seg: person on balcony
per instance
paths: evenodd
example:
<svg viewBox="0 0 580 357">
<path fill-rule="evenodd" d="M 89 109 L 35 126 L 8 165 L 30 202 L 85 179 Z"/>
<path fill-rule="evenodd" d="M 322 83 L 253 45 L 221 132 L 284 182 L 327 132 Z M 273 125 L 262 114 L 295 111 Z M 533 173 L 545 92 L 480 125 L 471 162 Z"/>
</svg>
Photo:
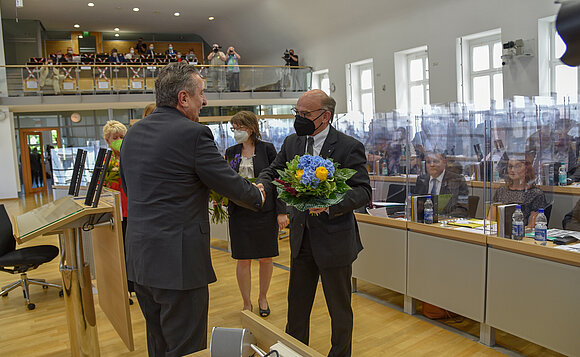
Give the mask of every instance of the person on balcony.
<svg viewBox="0 0 580 357">
<path fill-rule="evenodd" d="M 227 72 L 227 79 L 230 92 L 239 92 L 239 79 L 240 69 L 238 65 L 238 62 L 241 57 L 235 50 L 234 46 L 229 46 L 227 53 L 227 58 L 226 62 L 227 66 L 226 70 Z"/>
<path fill-rule="evenodd" d="M 226 61 L 226 57 L 224 53 L 220 51 L 220 47 L 218 44 L 214 43 L 211 51 L 207 58 L 211 66 L 208 70 L 208 81 L 207 86 L 209 90 L 214 91 L 223 91 L 225 84 L 225 78 L 224 67 L 222 67 Z"/>
<path fill-rule="evenodd" d="M 172 44 L 169 44 L 168 48 L 165 52 L 166 55 L 174 55 L 176 54 L 176 50 L 175 52 Z"/>
<path fill-rule="evenodd" d="M 59 68 L 55 67 L 52 59 L 48 59 L 45 63 L 45 66 L 41 67 L 39 78 L 39 87 L 42 88 L 46 85 L 53 85 L 54 94 L 61 94 L 61 84 L 65 76 L 61 74 Z"/>
<path fill-rule="evenodd" d="M 109 63 L 120 64 L 125 62 L 126 61 L 123 55 L 118 53 L 117 49 L 115 48 L 113 48 L 111 52 L 111 54 L 108 60 Z"/>
</svg>

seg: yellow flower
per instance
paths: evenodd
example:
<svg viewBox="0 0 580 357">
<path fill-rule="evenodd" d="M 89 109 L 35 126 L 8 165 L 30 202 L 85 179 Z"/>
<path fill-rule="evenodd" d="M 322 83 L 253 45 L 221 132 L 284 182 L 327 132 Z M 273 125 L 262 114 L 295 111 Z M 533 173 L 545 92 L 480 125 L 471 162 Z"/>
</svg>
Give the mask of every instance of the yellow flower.
<svg viewBox="0 0 580 357">
<path fill-rule="evenodd" d="M 295 177 L 299 180 L 300 180 L 303 174 L 303 170 L 302 169 L 298 169 L 296 172 Z"/>
<path fill-rule="evenodd" d="M 321 167 L 316 168 L 315 172 L 315 176 L 322 181 L 326 180 L 328 175 L 328 171 L 325 167 L 319 166 Z"/>
</svg>

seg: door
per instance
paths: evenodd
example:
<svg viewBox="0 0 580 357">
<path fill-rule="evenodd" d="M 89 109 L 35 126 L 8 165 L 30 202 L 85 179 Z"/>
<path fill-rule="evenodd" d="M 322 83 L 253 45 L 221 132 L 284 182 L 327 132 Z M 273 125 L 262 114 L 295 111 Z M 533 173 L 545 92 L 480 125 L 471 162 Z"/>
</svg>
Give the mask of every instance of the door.
<svg viewBox="0 0 580 357">
<path fill-rule="evenodd" d="M 58 128 L 39 128 L 37 129 L 20 129 L 20 146 L 22 170 L 22 176 L 25 192 L 27 194 L 46 190 L 50 185 L 52 174 L 50 159 L 50 149 L 60 145 L 60 138 Z"/>
</svg>

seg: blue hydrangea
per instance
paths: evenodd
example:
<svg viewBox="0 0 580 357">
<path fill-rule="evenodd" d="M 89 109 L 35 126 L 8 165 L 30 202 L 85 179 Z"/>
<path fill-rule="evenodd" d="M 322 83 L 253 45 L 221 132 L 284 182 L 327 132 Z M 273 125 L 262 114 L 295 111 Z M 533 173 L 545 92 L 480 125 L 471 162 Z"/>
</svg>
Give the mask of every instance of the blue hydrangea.
<svg viewBox="0 0 580 357">
<path fill-rule="evenodd" d="M 315 177 L 315 169 L 321 166 L 325 168 L 328 172 L 327 178 L 332 178 L 334 174 L 335 170 L 333 163 L 329 160 L 323 158 L 319 156 L 303 155 L 299 160 L 297 168 L 303 170 L 303 174 L 300 181 L 303 184 L 309 186 L 317 187 L 321 180 Z"/>
</svg>

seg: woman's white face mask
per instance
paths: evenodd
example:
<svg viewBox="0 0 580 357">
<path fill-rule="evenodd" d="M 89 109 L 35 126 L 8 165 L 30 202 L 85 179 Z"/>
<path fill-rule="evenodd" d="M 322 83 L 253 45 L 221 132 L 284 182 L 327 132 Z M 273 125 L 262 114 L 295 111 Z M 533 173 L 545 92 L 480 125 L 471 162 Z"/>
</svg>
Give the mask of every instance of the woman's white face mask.
<svg viewBox="0 0 580 357">
<path fill-rule="evenodd" d="M 235 139 L 237 143 L 243 143 L 245 142 L 249 139 L 249 135 L 247 131 L 243 130 L 236 129 L 235 131 L 234 129 L 234 139 Z"/>
</svg>

